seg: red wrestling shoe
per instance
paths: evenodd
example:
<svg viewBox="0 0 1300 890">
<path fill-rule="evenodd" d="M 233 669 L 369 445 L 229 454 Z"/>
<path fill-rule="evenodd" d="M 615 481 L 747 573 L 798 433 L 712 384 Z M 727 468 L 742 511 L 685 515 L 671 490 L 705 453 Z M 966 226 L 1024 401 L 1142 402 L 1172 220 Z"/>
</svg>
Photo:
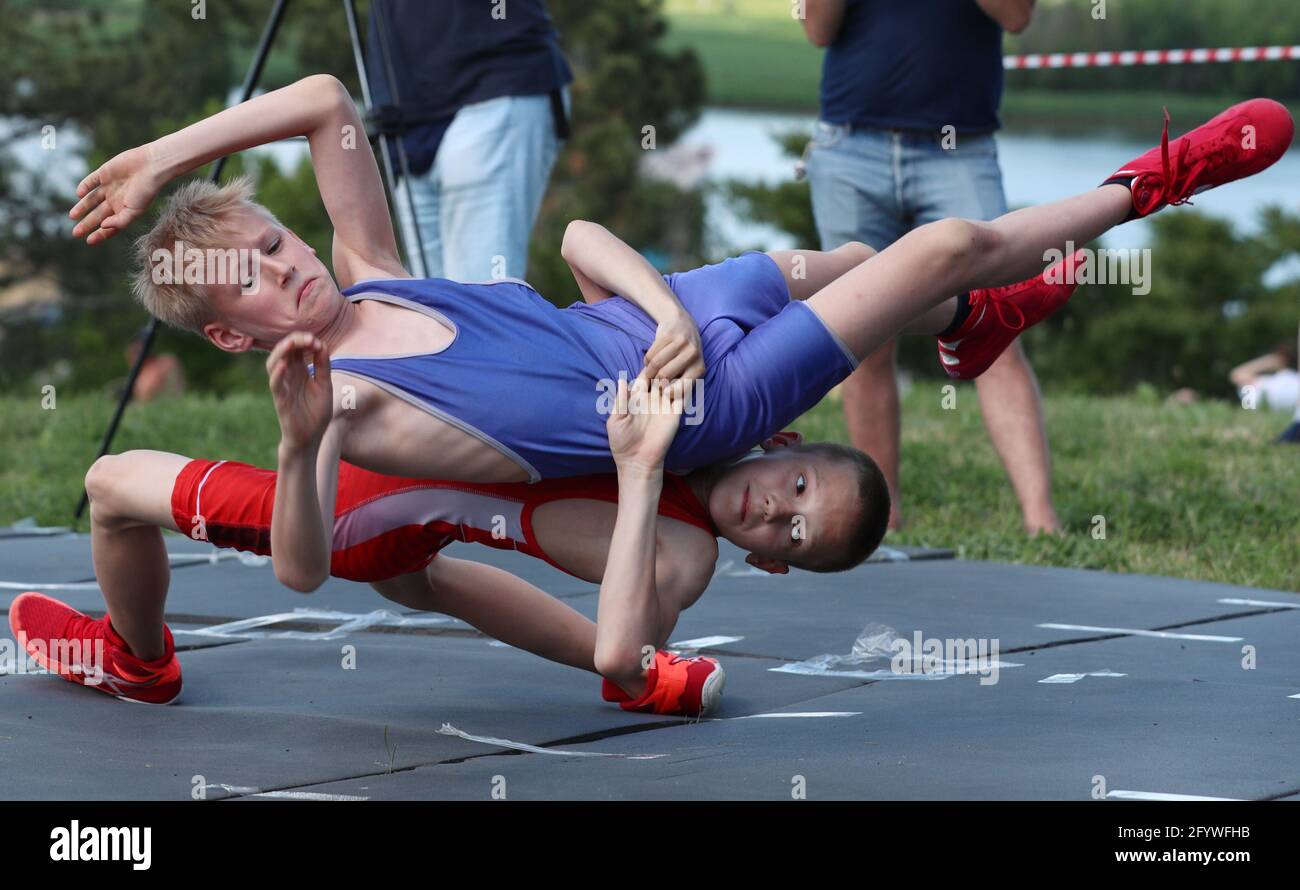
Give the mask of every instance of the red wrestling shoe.
<svg viewBox="0 0 1300 890">
<path fill-rule="evenodd" d="M 703 716 L 716 710 L 719 705 L 725 683 L 725 673 L 716 659 L 702 656 L 685 658 L 660 649 L 647 673 L 647 687 L 642 696 L 634 700 L 608 679 L 603 680 L 602 695 L 605 701 L 618 702 L 623 710 L 668 715 Z"/>
<path fill-rule="evenodd" d="M 1291 144 L 1294 130 L 1293 120 L 1284 106 L 1269 99 L 1253 99 L 1230 107 L 1206 123 L 1171 142 L 1168 137 L 1169 115 L 1166 108 L 1161 144 L 1123 167 L 1102 184 L 1117 183 L 1128 185 L 1132 193 L 1133 210 L 1128 219 L 1144 217 L 1166 206 L 1188 203 L 1191 196 L 1226 183 L 1258 173 L 1275 163 Z"/>
<path fill-rule="evenodd" d="M 976 289 L 970 292 L 970 313 L 958 330 L 947 339 L 938 339 L 938 352 L 945 372 L 954 379 L 973 380 L 986 370 L 1022 331 L 1050 316 L 1068 301 L 1076 287 L 1074 270 L 1081 262 L 1082 250 L 1053 265 L 1038 277 L 999 288 Z"/>
<path fill-rule="evenodd" d="M 25 592 L 13 601 L 8 612 L 11 631 L 29 656 L 42 667 L 70 681 L 90 687 L 123 700 L 154 704 L 169 704 L 179 696 L 182 688 L 181 672 L 170 630 L 164 625 L 165 654 L 157 660 L 147 662 L 135 657 L 107 619 L 93 620 L 61 602 L 35 592 Z"/>
</svg>

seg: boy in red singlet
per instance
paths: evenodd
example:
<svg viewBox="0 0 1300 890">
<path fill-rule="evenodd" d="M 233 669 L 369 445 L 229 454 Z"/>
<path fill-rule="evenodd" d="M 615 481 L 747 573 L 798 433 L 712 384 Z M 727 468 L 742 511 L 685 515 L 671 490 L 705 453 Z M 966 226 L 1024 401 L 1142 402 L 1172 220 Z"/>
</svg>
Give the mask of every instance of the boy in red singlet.
<svg viewBox="0 0 1300 890">
<path fill-rule="evenodd" d="M 604 579 L 619 502 L 619 475 L 607 474 L 522 483 L 480 484 L 384 476 L 341 462 L 330 561 L 332 576 L 371 584 L 382 595 L 409 608 L 448 614 L 468 622 L 490 636 L 548 659 L 604 675 L 604 696 L 630 710 L 696 715 L 716 707 L 725 675 L 713 658 L 679 658 L 662 650 L 681 610 L 695 603 L 713 574 L 720 535 L 751 551 L 747 562 L 770 572 L 784 572 L 800 542 L 790 537 L 790 517 L 817 457 L 860 468 L 851 449 L 829 444 L 804 445 L 796 433 L 783 433 L 762 443 L 763 451 L 734 464 L 704 469 L 683 477 L 663 473 L 654 538 L 644 549 L 654 555 L 655 628 L 636 633 L 656 647 L 647 670 L 641 646 L 597 646 L 597 625 L 567 605 L 503 569 L 439 553 L 452 540 L 517 550 L 594 584 Z M 99 690 L 135 701 L 168 703 L 181 693 L 181 674 L 170 632 L 162 621 L 169 571 L 161 529 L 167 528 L 216 545 L 272 556 L 270 531 L 277 473 L 238 462 L 201 460 L 164 452 L 139 450 L 100 458 L 85 477 L 91 503 L 93 558 L 109 614 L 95 621 L 40 593 L 23 593 L 10 608 L 10 624 L 17 640 L 103 639 L 106 663 L 78 671 L 70 665 L 44 664 L 71 680 L 103 675 Z M 47 645 L 28 647 L 34 654 L 57 651 Z M 886 498 L 883 479 L 873 481 Z"/>
</svg>

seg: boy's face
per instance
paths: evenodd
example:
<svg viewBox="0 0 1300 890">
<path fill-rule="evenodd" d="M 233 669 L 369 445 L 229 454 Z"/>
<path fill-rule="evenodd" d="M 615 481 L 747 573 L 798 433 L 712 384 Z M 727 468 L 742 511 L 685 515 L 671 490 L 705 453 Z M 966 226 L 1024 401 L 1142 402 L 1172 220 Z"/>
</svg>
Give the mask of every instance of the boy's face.
<svg viewBox="0 0 1300 890">
<path fill-rule="evenodd" d="M 724 538 L 750 552 L 746 562 L 769 572 L 784 572 L 789 562 L 807 562 L 836 551 L 850 533 L 851 519 L 858 510 L 858 486 L 855 472 L 846 462 L 822 455 L 786 448 L 750 455 L 725 469 L 709 494 L 708 512 Z"/>
<path fill-rule="evenodd" d="M 250 281 L 206 284 L 205 291 L 220 320 L 205 325 L 204 334 L 218 347 L 231 352 L 241 352 L 253 348 L 269 349 L 287 333 L 300 330 L 318 334 L 337 314 L 344 300 L 327 268 L 317 257 L 315 251 L 288 229 L 253 211 L 240 211 L 232 220 L 229 247 L 258 252 L 255 256 L 257 274 L 255 290 L 244 292 Z"/>
</svg>

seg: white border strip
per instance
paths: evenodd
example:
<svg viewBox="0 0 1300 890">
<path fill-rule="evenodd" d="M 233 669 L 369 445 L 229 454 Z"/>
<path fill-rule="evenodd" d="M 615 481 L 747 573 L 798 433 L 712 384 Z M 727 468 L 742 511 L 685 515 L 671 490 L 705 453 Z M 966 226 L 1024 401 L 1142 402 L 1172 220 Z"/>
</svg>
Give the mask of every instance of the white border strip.
<svg viewBox="0 0 1300 890">
<path fill-rule="evenodd" d="M 525 743 L 517 742 L 501 738 L 473 735 L 458 729 L 448 723 L 444 723 L 438 732 L 445 735 L 455 736 L 466 740 L 508 749 L 523 751 L 530 753 L 561 756 L 622 758 L 632 760 L 645 760 L 662 758 L 669 755 L 663 754 L 639 755 L 601 752 L 581 752 L 566 750 L 544 748 Z"/>
<path fill-rule="evenodd" d="M 389 627 L 420 627 L 453 624 L 455 619 L 437 616 L 403 616 L 382 609 L 360 614 L 314 609 L 299 608 L 294 611 L 244 619 L 192 630 L 173 629 L 173 634 L 183 634 L 209 638 L 327 640 L 339 639 L 352 632 L 376 626 Z M 340 622 L 332 630 L 312 632 L 288 630 L 272 632 L 265 632 L 256 629 L 289 621 Z"/>
<path fill-rule="evenodd" d="M 1121 790 L 1107 792 L 1106 799 L 1127 800 L 1162 801 L 1239 801 L 1244 799 L 1170 793 Z"/>
<path fill-rule="evenodd" d="M 863 712 L 839 712 L 832 711 L 828 712 L 776 712 L 747 715 L 727 719 L 736 720 L 778 718 L 827 718 L 860 716 Z"/>
<path fill-rule="evenodd" d="M 730 643 L 742 641 L 744 636 L 708 636 L 673 642 L 668 643 L 668 648 L 680 650 L 684 649 L 697 650 L 703 648 L 708 648 Z"/>
<path fill-rule="evenodd" d="M 221 789 L 230 793 L 255 797 L 279 799 L 325 801 L 369 801 L 369 797 L 361 796 L 295 791 L 262 791 L 255 787 L 243 786 L 235 786 L 218 783 L 209 783 L 204 785 L 204 789 L 213 788 Z"/>
<path fill-rule="evenodd" d="M 1099 671 L 1084 673 L 1060 673 L 1051 675 L 1038 681 L 1041 684 L 1072 684 L 1086 677 L 1124 677 L 1128 674 L 1113 672 L 1106 669 Z"/>
<path fill-rule="evenodd" d="M 1043 623 L 1036 626 L 1040 628 L 1049 629 L 1071 630 L 1102 633 L 1118 634 L 1166 639 L 1213 642 L 1239 642 L 1244 638 L 1238 637 L 1178 633 L 1140 629 L 1109 627 L 1090 626 L 1055 623 Z"/>
<path fill-rule="evenodd" d="M 1285 608 L 1300 609 L 1300 602 L 1291 602 L 1269 601 L 1239 598 L 1221 598 L 1216 601 L 1222 604 Z"/>
</svg>

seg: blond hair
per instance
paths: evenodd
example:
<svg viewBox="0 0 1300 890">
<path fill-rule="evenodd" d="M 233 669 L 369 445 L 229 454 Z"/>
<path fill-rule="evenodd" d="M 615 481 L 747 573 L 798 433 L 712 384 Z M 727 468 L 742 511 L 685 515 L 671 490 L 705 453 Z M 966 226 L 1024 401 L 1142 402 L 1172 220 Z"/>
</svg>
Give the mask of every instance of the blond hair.
<svg viewBox="0 0 1300 890">
<path fill-rule="evenodd" d="M 137 239 L 133 246 L 132 293 L 149 313 L 164 323 L 203 336 L 203 327 L 218 318 L 202 286 L 181 280 L 158 282 L 154 273 L 154 256 L 160 250 L 171 254 L 179 241 L 182 251 L 230 248 L 231 218 L 241 209 L 258 213 L 277 223 L 277 219 L 267 208 L 253 200 L 254 188 L 247 176 L 239 176 L 222 185 L 203 180 L 188 181 L 169 196 L 150 231 Z"/>
</svg>

